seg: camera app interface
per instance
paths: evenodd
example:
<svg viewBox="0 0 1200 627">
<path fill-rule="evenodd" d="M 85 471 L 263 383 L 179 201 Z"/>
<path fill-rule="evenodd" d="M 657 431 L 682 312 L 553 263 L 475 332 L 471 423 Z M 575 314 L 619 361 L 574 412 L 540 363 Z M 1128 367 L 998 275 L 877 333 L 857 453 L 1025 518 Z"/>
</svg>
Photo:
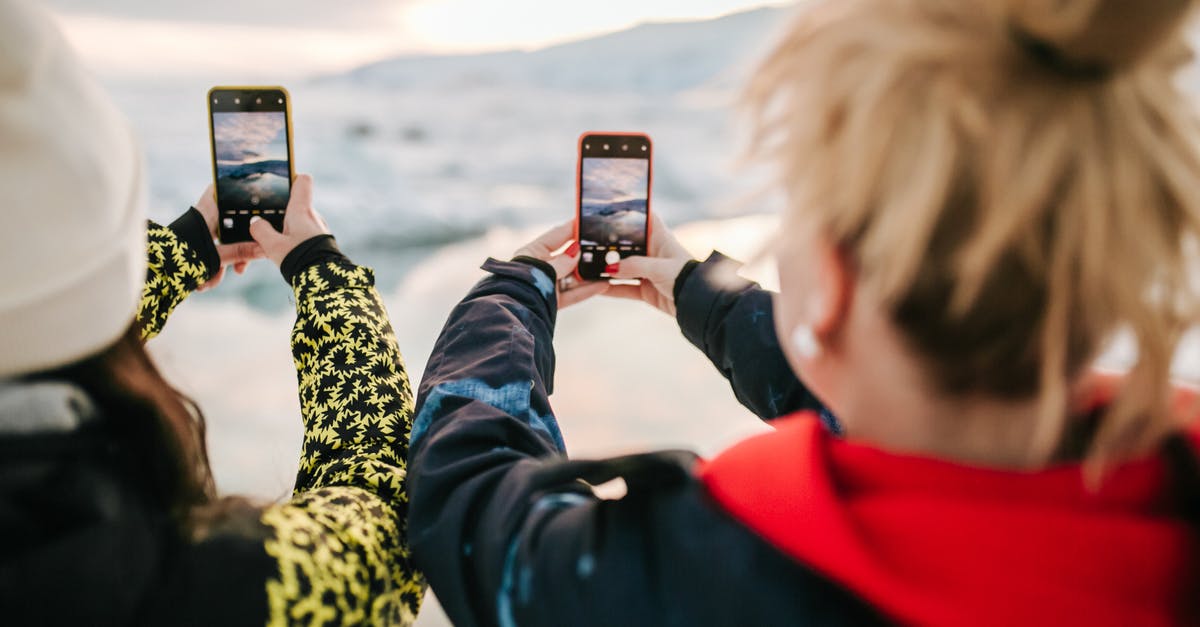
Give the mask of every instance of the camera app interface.
<svg viewBox="0 0 1200 627">
<path fill-rule="evenodd" d="M 282 93 L 254 94 L 215 94 L 212 117 L 217 199 L 225 230 L 235 234 L 247 229 L 250 218 L 257 215 L 269 220 L 279 229 L 290 194 L 290 175 L 287 121 Z"/>
<path fill-rule="evenodd" d="M 586 279 L 604 278 L 610 275 L 621 257 L 645 254 L 650 165 L 646 139 L 614 138 L 610 140 L 600 139 L 585 141 L 585 150 L 581 165 L 579 240 L 581 254 L 579 267 L 581 276 Z M 633 153 L 629 156 L 589 156 L 588 143 L 597 143 L 601 152 Z"/>
</svg>

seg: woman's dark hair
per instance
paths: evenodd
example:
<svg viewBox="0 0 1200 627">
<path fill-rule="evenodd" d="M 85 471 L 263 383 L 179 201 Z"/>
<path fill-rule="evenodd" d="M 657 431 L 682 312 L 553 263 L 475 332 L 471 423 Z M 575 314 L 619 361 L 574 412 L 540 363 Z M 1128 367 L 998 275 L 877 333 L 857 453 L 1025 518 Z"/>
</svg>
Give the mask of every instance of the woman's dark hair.
<svg viewBox="0 0 1200 627">
<path fill-rule="evenodd" d="M 136 321 L 115 343 L 99 353 L 61 368 L 32 375 L 27 379 L 65 381 L 80 386 L 99 407 L 106 426 L 120 441 L 141 470 L 136 479 L 144 482 L 143 488 L 165 507 L 184 533 L 195 533 L 196 513 L 215 500 L 215 486 L 207 455 L 204 418 L 194 403 L 169 384 L 161 375 L 145 349 Z"/>
</svg>

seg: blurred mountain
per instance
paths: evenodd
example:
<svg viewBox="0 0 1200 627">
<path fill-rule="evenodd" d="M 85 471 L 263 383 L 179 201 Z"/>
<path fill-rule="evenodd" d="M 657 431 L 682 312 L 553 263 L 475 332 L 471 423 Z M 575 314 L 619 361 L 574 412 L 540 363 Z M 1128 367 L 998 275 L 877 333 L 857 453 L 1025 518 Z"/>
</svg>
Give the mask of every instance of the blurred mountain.
<svg viewBox="0 0 1200 627">
<path fill-rule="evenodd" d="M 465 55 L 402 56 L 365 65 L 338 76 L 325 79 L 399 88 L 466 88 L 496 86 L 511 87 L 529 86 L 577 91 L 636 91 L 644 93 L 672 93 L 703 86 L 719 86 L 744 75 L 745 65 L 761 55 L 791 14 L 791 7 L 764 7 L 708 20 L 681 22 L 647 23 L 622 31 L 529 52 L 511 51 Z"/>
<path fill-rule="evenodd" d="M 647 202 L 645 198 L 641 198 L 607 203 L 584 203 L 583 210 L 585 215 L 609 216 L 614 215 L 619 213 L 630 212 L 644 213 Z"/>
<path fill-rule="evenodd" d="M 286 179 L 290 177 L 289 163 L 285 160 L 264 160 L 260 161 L 231 165 L 224 165 L 219 163 L 218 167 L 220 176 L 241 179 L 257 174 L 273 174 Z"/>
</svg>

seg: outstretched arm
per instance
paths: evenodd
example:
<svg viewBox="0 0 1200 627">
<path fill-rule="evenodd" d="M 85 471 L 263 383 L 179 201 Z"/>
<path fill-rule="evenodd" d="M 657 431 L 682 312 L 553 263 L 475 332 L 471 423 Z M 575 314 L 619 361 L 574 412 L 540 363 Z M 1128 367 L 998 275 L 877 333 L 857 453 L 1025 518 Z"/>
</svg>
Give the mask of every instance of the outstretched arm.
<svg viewBox="0 0 1200 627">
<path fill-rule="evenodd" d="M 210 185 L 201 196 L 196 205 L 166 227 L 150 221 L 148 228 L 147 255 L 147 277 L 136 318 L 144 340 L 152 338 L 161 332 L 174 308 L 193 292 L 215 286 L 221 280 L 225 266 L 233 265 L 240 273 L 247 263 L 262 256 L 262 250 L 256 243 L 250 242 L 222 245 L 214 244 L 218 215 L 213 190 Z"/>
<path fill-rule="evenodd" d="M 705 262 L 690 265 L 678 278 L 674 288 L 677 320 L 684 336 L 705 354 L 729 382 L 738 400 L 759 417 L 768 420 L 802 410 L 818 411 L 830 426 L 837 426 L 823 405 L 793 373 L 780 347 L 774 325 L 772 293 L 737 275 L 738 264 L 715 251 Z"/>
<path fill-rule="evenodd" d="M 194 207 L 166 227 L 150 221 L 148 227 L 147 256 L 147 276 L 137 316 L 143 339 L 149 339 L 159 334 L 173 310 L 189 295 L 215 275 L 220 266 L 218 254 L 201 214 Z"/>
<path fill-rule="evenodd" d="M 774 331 L 772 294 L 737 274 L 738 264 L 717 252 L 702 263 L 696 262 L 661 220 L 653 216 L 650 256 L 635 256 L 622 259 L 615 276 L 621 279 L 639 279 L 640 286 L 622 285 L 608 290 L 609 295 L 643 301 L 676 318 L 685 337 L 703 352 L 729 382 L 740 402 L 762 419 L 769 420 L 801 410 L 815 410 L 837 432 L 837 421 L 796 377 L 784 357 Z"/>
<path fill-rule="evenodd" d="M 557 310 L 554 270 L 544 264 L 489 261 L 483 267 L 493 275 L 483 280 L 454 308 L 435 346 L 419 388 L 412 457 L 412 523 L 414 556 L 431 581 L 453 622 L 460 625 L 488 625 L 496 623 L 497 592 L 504 586 L 506 554 L 537 495 L 535 479 L 542 460 L 560 459 L 566 450 L 549 402 L 554 368 L 552 337 Z M 583 499 L 582 484 L 568 490 Z"/>
<path fill-rule="evenodd" d="M 294 182 L 283 235 L 277 232 L 265 221 L 255 221 L 251 231 L 290 281 L 296 298 L 297 316 L 291 340 L 304 424 L 304 443 L 293 497 L 288 503 L 265 510 L 262 520 L 274 533 L 266 542 L 266 552 L 278 562 L 278 575 L 267 582 L 270 624 L 310 623 L 335 624 L 407 624 L 414 620 L 424 593 L 424 581 L 412 565 L 408 549 L 406 463 L 413 408 L 412 392 L 389 319 L 369 269 L 355 265 L 342 255 L 311 206 L 311 180 L 303 175 Z"/>
<path fill-rule="evenodd" d="M 560 265 L 552 258 L 548 264 L 522 257 L 513 262 L 488 261 L 483 268 L 492 274 L 477 284 L 452 311 L 436 343 L 419 390 L 411 460 L 413 557 L 428 577 L 444 609 L 456 625 L 578 626 L 736 623 L 717 606 L 703 599 L 719 599 L 727 574 L 721 568 L 680 562 L 690 554 L 680 548 L 702 537 L 725 542 L 727 537 L 704 532 L 720 523 L 689 475 L 695 457 L 678 451 L 595 462 L 569 462 L 549 401 L 554 372 L 553 333 L 558 307 L 570 293 L 555 295 Z M 584 481 L 594 485 L 623 476 L 629 493 L 619 501 L 598 501 Z M 681 579 L 672 575 L 681 568 L 713 575 Z M 680 597 L 698 601 L 680 606 Z"/>
</svg>

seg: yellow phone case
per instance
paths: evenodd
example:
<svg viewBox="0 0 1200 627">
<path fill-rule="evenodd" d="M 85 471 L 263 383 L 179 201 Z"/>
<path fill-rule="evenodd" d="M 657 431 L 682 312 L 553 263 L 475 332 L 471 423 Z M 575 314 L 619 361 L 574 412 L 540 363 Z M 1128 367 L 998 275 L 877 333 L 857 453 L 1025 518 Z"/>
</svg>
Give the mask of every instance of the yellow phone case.
<svg viewBox="0 0 1200 627">
<path fill-rule="evenodd" d="M 213 191 L 213 199 L 215 205 L 217 200 L 216 194 L 217 174 L 215 132 L 213 125 L 212 97 L 214 92 L 227 90 L 236 91 L 279 91 L 284 94 L 285 106 L 285 122 L 287 137 L 287 152 L 289 171 L 289 177 L 293 182 L 296 175 L 294 166 L 292 116 L 290 92 L 284 86 L 257 85 L 259 86 L 214 86 L 208 90 L 206 100 L 208 113 L 210 137 L 210 153 L 212 169 Z M 221 225 L 219 220 L 218 225 L 218 238 L 223 240 L 220 233 Z"/>
</svg>

